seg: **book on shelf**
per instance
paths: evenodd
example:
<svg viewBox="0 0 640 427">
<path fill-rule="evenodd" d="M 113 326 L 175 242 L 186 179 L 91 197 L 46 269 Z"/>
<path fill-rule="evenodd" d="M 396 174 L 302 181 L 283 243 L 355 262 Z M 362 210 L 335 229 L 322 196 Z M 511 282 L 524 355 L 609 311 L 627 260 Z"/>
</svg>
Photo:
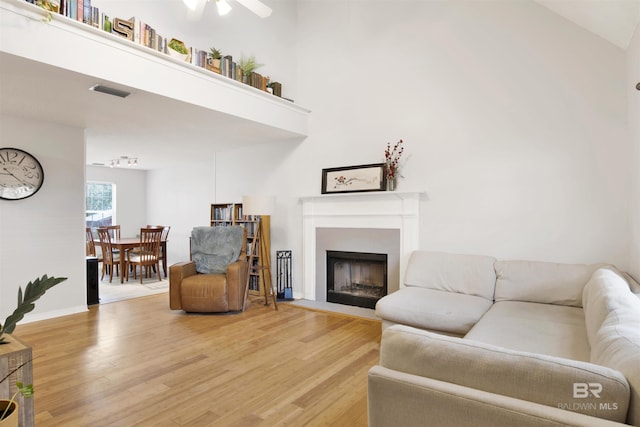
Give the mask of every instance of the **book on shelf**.
<svg viewBox="0 0 640 427">
<path fill-rule="evenodd" d="M 168 45 L 170 38 L 163 37 L 152 27 L 144 22 L 140 17 L 134 16 L 127 20 L 115 17 L 111 21 L 108 15 L 101 12 L 99 8 L 93 5 L 91 0 L 24 0 L 27 2 L 41 7 L 48 11 L 62 15 L 85 24 L 128 39 L 136 43 L 169 55 Z M 243 80 L 243 75 L 242 71 L 233 60 L 233 55 L 226 55 L 220 59 L 220 66 L 210 64 L 208 51 L 191 47 L 190 63 L 234 80 L 242 82 L 266 92 L 269 78 L 267 78 L 258 73 L 251 73 L 249 77 Z M 271 86 L 273 90 L 273 95 L 281 97 L 281 83 L 274 82 Z"/>
</svg>

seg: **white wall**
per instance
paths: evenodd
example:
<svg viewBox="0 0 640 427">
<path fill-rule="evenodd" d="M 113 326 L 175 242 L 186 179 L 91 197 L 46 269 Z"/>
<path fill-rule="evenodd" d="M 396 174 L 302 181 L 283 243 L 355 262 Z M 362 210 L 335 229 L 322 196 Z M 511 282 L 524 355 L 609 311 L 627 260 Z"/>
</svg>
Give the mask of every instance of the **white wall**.
<svg viewBox="0 0 640 427">
<path fill-rule="evenodd" d="M 169 265 L 178 262 L 189 260 L 189 239 L 191 231 L 195 226 L 206 226 L 210 224 L 210 204 L 216 201 L 215 192 L 215 180 L 214 155 L 210 153 L 204 153 L 198 161 L 192 161 L 178 164 L 172 168 L 149 171 L 147 175 L 147 210 L 149 223 L 167 225 L 171 226 L 167 248 L 167 260 Z"/>
<path fill-rule="evenodd" d="M 628 49 L 627 58 L 627 83 L 629 128 L 631 133 L 631 139 L 633 147 L 632 163 L 633 169 L 632 205 L 631 216 L 632 220 L 631 227 L 631 251 L 629 272 L 633 275 L 636 280 L 640 280 L 640 91 L 635 89 L 636 84 L 640 83 L 640 27 L 636 29 L 634 37 Z"/>
<path fill-rule="evenodd" d="M 37 120 L 24 120 L 0 115 L 0 146 L 20 148 L 34 155 L 43 166 L 45 179 L 42 188 L 32 197 L 18 201 L 0 200 L 0 324 L 16 309 L 18 287 L 22 285 L 23 291 L 27 282 L 43 275 L 69 278 L 49 291 L 36 304 L 35 310 L 25 318 L 23 322 L 77 312 L 86 310 L 86 283 L 84 229 L 84 133 L 82 129 L 50 124 Z"/>
<path fill-rule="evenodd" d="M 121 237 L 136 237 L 140 233 L 140 228 L 146 226 L 148 222 L 147 220 L 146 201 L 147 197 L 146 178 L 147 171 L 124 168 L 113 168 L 94 166 L 87 166 L 86 171 L 87 181 L 105 182 L 115 184 L 116 188 L 115 219 L 115 223 L 121 225 Z"/>
<path fill-rule="evenodd" d="M 278 212 L 272 219 L 272 241 L 277 248 L 294 250 L 294 287 L 301 288 L 301 215 L 297 197 L 319 193 L 322 168 L 382 162 L 385 145 L 404 138 L 406 159 L 398 190 L 423 190 L 428 195 L 421 204 L 421 248 L 455 252 L 488 254 L 501 258 L 518 258 L 580 263 L 611 262 L 626 270 L 629 266 L 631 170 L 631 146 L 627 127 L 626 52 L 532 2 L 304 1 L 298 3 L 298 102 L 311 110 L 309 138 L 299 144 L 285 143 L 221 153 L 218 157 L 219 185 L 232 193 L 254 186 L 259 191 L 278 194 Z M 242 167 L 249 172 L 240 179 L 229 172 Z"/>
</svg>

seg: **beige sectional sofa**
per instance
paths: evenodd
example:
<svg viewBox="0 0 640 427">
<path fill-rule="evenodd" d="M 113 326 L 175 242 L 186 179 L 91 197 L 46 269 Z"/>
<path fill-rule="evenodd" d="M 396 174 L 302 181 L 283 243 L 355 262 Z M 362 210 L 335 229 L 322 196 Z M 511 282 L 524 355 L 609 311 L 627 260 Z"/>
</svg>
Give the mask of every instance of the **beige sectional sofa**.
<svg viewBox="0 0 640 427">
<path fill-rule="evenodd" d="M 369 426 L 527 426 L 572 425 L 579 426 L 640 425 L 640 299 L 638 286 L 611 266 L 566 264 L 528 261 L 499 261 L 493 257 L 417 251 L 412 254 L 402 289 L 379 300 L 375 310 L 383 323 L 380 362 L 369 371 Z"/>
</svg>

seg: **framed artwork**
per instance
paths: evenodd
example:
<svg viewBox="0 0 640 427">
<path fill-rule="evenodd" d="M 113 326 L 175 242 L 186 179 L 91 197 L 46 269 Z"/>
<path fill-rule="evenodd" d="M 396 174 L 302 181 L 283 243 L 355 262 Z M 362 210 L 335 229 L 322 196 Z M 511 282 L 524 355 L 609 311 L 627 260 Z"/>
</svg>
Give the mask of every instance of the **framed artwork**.
<svg viewBox="0 0 640 427">
<path fill-rule="evenodd" d="M 385 187 L 384 162 L 377 164 L 373 164 L 332 168 L 322 169 L 322 187 L 321 194 L 375 191 L 382 191 Z"/>
</svg>

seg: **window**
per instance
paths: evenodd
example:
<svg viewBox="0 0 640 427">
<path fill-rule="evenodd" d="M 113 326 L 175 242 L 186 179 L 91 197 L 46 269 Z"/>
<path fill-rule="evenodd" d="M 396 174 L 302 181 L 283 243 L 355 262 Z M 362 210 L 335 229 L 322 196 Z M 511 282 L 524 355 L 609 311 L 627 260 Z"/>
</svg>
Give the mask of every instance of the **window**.
<svg viewBox="0 0 640 427">
<path fill-rule="evenodd" d="M 115 224 L 115 200 L 116 188 L 115 184 L 109 183 L 87 182 L 86 199 L 86 226 L 94 229 L 103 226 Z"/>
</svg>

